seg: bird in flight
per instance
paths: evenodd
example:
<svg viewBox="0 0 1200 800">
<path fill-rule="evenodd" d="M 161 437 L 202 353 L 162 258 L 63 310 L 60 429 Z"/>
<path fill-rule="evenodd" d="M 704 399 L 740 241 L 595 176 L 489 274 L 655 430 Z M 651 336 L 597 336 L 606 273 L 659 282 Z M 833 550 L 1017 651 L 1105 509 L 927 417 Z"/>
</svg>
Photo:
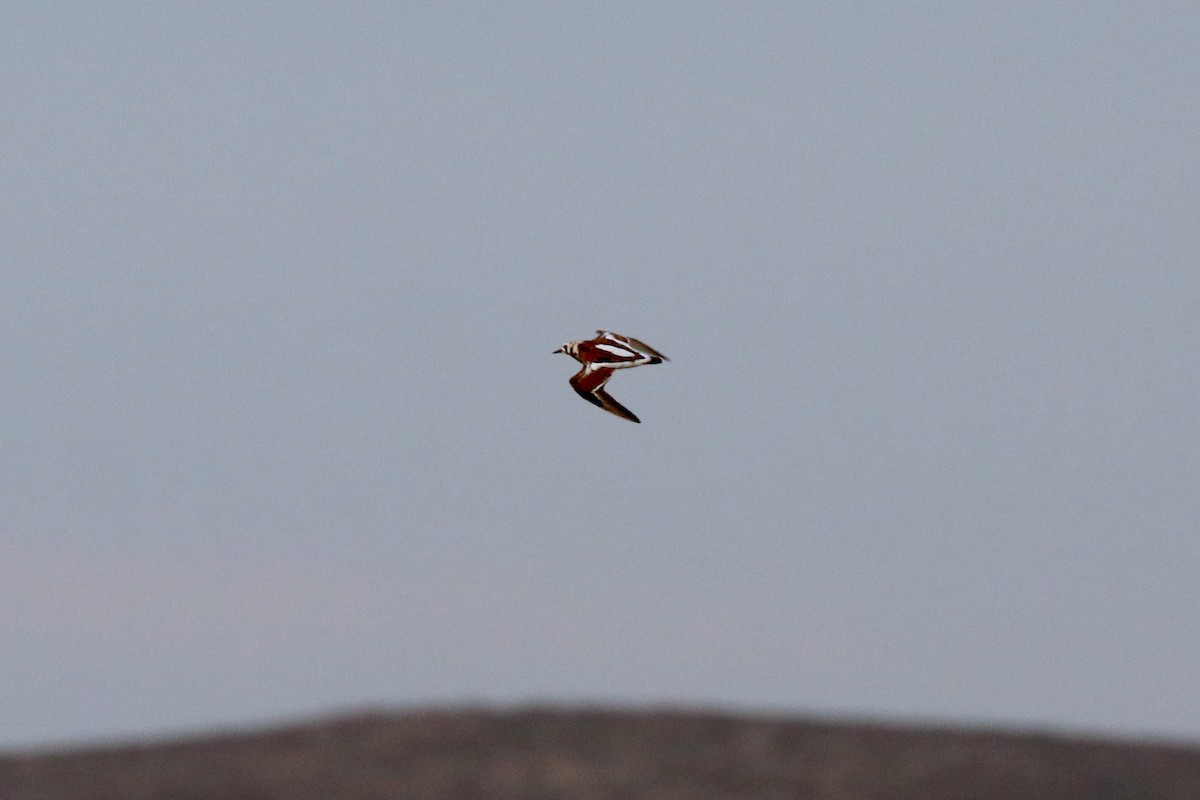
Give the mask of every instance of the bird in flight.
<svg viewBox="0 0 1200 800">
<path fill-rule="evenodd" d="M 638 417 L 610 396 L 603 388 L 615 370 L 660 363 L 667 361 L 667 357 L 637 339 L 598 329 L 594 339 L 567 342 L 553 352 L 569 354 L 584 366 L 570 380 L 571 387 L 584 399 L 618 416 L 636 423 L 640 423 Z"/>
</svg>

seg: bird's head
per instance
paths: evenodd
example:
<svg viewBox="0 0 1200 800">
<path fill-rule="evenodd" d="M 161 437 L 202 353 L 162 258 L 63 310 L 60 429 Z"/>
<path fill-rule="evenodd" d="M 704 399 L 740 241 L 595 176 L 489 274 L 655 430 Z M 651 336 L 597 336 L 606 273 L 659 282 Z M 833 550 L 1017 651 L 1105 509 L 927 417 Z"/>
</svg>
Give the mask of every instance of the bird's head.
<svg viewBox="0 0 1200 800">
<path fill-rule="evenodd" d="M 566 342 L 553 352 L 554 354 L 563 353 L 577 358 L 579 341 Z"/>
</svg>

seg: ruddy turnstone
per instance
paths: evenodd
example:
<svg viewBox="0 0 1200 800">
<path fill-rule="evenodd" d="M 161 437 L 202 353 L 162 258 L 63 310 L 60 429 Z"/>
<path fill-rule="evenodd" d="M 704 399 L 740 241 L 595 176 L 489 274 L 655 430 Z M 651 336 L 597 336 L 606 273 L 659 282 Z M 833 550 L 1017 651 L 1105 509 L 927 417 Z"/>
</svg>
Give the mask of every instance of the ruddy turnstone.
<svg viewBox="0 0 1200 800">
<path fill-rule="evenodd" d="M 571 386 L 581 397 L 611 413 L 636 423 L 640 423 L 638 417 L 610 396 L 603 388 L 615 370 L 650 364 L 658 364 L 668 360 L 665 356 L 637 339 L 598 329 L 595 339 L 566 342 L 553 353 L 566 353 L 584 365 L 570 380 Z"/>
</svg>

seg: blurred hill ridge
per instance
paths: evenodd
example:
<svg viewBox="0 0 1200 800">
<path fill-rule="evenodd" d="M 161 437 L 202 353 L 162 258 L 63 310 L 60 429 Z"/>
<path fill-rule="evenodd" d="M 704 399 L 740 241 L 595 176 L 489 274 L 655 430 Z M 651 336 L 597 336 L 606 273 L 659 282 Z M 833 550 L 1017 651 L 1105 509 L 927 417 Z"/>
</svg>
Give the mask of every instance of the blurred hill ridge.
<svg viewBox="0 0 1200 800">
<path fill-rule="evenodd" d="M 254 731 L 51 751 L 0 754 L 0 798 L 7 800 L 160 800 L 374 800 L 410 798 L 425 800 L 701 800 L 721 798 L 752 800 L 950 800 L 1193 800 L 1200 797 L 1200 746 L 915 725 L 900 725 L 678 709 L 530 708 L 503 710 L 483 708 L 366 712 Z"/>
</svg>

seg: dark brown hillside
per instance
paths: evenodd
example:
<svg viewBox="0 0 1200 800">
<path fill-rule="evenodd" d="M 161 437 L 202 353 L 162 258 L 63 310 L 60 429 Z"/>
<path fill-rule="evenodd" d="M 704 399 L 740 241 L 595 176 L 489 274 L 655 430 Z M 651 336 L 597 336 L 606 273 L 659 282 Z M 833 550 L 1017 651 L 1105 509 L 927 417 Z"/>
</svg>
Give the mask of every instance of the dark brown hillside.
<svg viewBox="0 0 1200 800">
<path fill-rule="evenodd" d="M 19 800 L 380 800 L 387 797 L 429 800 L 703 800 L 714 797 L 761 800 L 1195 800 L 1200 797 L 1200 748 L 929 728 L 900 727 L 678 711 L 532 710 L 496 712 L 479 710 L 374 714 L 247 734 L 217 736 L 164 743 L 0 757 L 0 799 Z"/>
</svg>

